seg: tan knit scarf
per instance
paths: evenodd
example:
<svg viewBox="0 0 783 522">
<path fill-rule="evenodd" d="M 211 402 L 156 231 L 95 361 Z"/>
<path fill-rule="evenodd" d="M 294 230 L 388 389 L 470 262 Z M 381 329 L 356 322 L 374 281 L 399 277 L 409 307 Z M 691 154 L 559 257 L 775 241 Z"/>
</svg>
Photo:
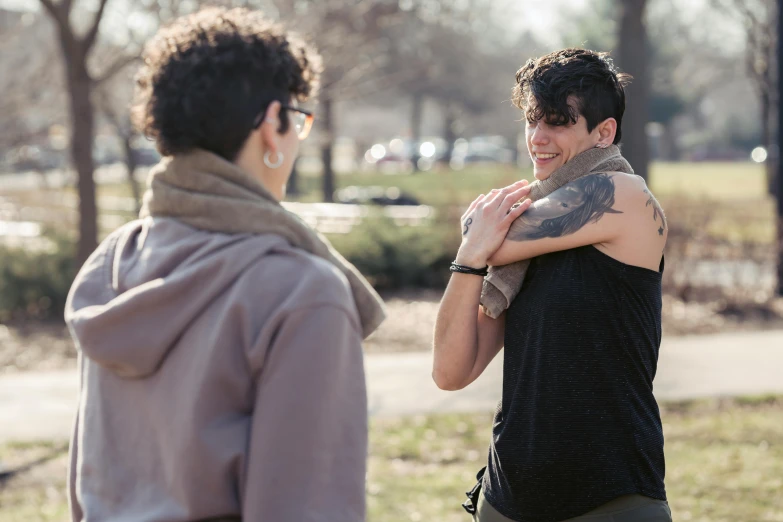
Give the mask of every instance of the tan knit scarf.
<svg viewBox="0 0 783 522">
<path fill-rule="evenodd" d="M 544 198 L 568 183 L 586 175 L 604 172 L 620 172 L 634 174 L 631 166 L 623 156 L 617 146 L 613 145 L 605 149 L 594 148 L 583 152 L 555 171 L 545 180 L 532 183 L 529 198 L 535 201 Z M 484 281 L 480 302 L 486 315 L 496 318 L 508 308 L 521 289 L 529 265 L 531 260 L 523 260 L 508 265 L 490 268 L 489 274 Z"/>
<path fill-rule="evenodd" d="M 281 236 L 291 244 L 328 261 L 337 267 L 348 279 L 360 318 L 364 338 L 370 335 L 386 317 L 383 301 L 361 274 L 331 246 L 327 239 L 311 228 L 296 215 L 282 207 L 261 184 L 234 164 L 212 153 L 201 149 L 188 153 L 165 158 L 151 170 L 140 216 L 153 216 L 174 218 L 192 227 L 213 232 L 232 233 L 275 234 Z"/>
</svg>

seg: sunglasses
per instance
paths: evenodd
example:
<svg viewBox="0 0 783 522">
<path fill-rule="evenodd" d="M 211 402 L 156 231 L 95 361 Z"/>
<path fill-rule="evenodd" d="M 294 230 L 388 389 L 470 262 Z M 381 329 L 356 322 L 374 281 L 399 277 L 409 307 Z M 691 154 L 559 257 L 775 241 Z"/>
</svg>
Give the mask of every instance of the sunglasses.
<svg viewBox="0 0 783 522">
<path fill-rule="evenodd" d="M 297 134 L 298 140 L 303 140 L 308 137 L 314 121 L 314 116 L 312 112 L 300 108 L 282 104 L 281 109 L 290 111 L 292 123 Z M 254 129 L 260 127 L 266 112 L 265 108 L 254 121 L 253 126 Z"/>
</svg>

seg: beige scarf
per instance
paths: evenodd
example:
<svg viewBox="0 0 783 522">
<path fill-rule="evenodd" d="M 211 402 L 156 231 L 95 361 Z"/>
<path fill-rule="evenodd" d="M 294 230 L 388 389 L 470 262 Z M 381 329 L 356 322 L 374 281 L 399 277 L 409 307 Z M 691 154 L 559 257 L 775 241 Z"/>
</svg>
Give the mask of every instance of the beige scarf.
<svg viewBox="0 0 783 522">
<path fill-rule="evenodd" d="M 593 148 L 582 153 L 552 173 L 550 177 L 545 180 L 532 183 L 529 198 L 535 201 L 544 198 L 568 183 L 586 175 L 604 172 L 620 172 L 634 174 L 631 166 L 625 159 L 617 146 L 613 145 L 605 149 Z M 486 315 L 496 318 L 508 308 L 521 289 L 529 265 L 531 260 L 523 260 L 509 265 L 490 268 L 488 276 L 484 280 L 480 302 Z"/>
<path fill-rule="evenodd" d="M 274 234 L 284 237 L 290 244 L 328 261 L 341 270 L 349 282 L 360 318 L 364 337 L 369 336 L 386 317 L 383 301 L 361 274 L 331 246 L 327 239 L 311 228 L 296 215 L 283 208 L 261 184 L 234 164 L 212 153 L 202 150 L 196 150 L 189 153 L 165 158 L 150 171 L 147 190 L 144 196 L 141 217 L 154 216 L 174 218 L 192 227 L 215 232 L 230 233 Z"/>
</svg>

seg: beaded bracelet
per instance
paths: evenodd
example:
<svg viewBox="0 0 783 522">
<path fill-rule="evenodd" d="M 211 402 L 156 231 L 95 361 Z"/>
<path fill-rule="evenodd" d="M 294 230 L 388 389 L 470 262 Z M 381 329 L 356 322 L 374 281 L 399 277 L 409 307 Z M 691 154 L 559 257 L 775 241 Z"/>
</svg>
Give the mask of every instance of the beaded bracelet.
<svg viewBox="0 0 783 522">
<path fill-rule="evenodd" d="M 456 262 L 452 262 L 450 267 L 450 271 L 453 272 L 480 276 L 484 277 L 488 275 L 488 266 L 483 267 L 485 268 L 478 269 L 458 264 Z"/>
</svg>

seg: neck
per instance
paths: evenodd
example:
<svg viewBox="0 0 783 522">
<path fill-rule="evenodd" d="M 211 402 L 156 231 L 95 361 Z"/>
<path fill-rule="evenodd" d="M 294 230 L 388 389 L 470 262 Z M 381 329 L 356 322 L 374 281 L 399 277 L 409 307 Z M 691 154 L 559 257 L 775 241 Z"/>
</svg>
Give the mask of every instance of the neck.
<svg viewBox="0 0 783 522">
<path fill-rule="evenodd" d="M 247 174 L 252 177 L 257 181 L 278 201 L 282 201 L 285 195 L 285 187 L 270 182 L 272 177 L 264 165 L 262 156 L 256 157 L 252 157 L 247 154 L 240 154 L 234 163 Z"/>
</svg>

